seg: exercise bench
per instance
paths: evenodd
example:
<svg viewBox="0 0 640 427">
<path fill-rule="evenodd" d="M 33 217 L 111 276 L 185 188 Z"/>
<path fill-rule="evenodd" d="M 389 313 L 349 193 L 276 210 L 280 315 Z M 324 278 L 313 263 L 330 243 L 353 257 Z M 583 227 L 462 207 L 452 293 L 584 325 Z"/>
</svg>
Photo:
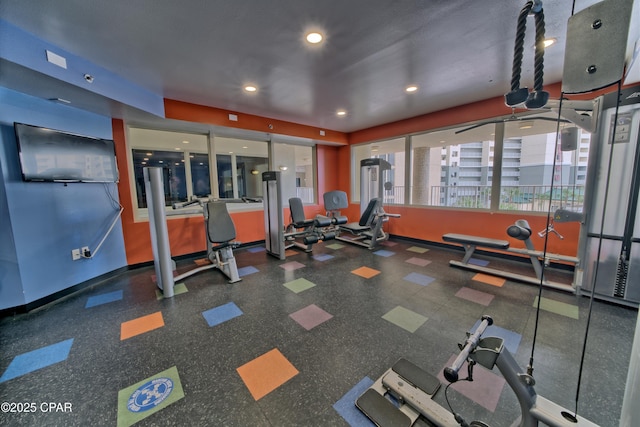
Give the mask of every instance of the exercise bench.
<svg viewBox="0 0 640 427">
<path fill-rule="evenodd" d="M 526 248 L 522 249 L 510 247 L 510 241 L 463 234 L 449 233 L 442 236 L 443 241 L 462 245 L 465 251 L 462 261 L 451 260 L 450 265 L 518 281 L 536 285 L 542 284 L 547 287 L 575 293 L 575 283 L 567 284 L 547 280 L 543 275 L 542 259 L 546 266 L 551 260 L 555 260 L 577 264 L 579 258 L 562 255 L 547 253 L 535 250 L 533 243 L 530 239 L 532 233 L 527 220 L 519 220 L 507 228 L 507 234 L 511 237 L 523 241 Z M 469 262 L 477 247 L 500 250 L 528 256 L 535 273 L 535 277 L 472 264 Z"/>
</svg>

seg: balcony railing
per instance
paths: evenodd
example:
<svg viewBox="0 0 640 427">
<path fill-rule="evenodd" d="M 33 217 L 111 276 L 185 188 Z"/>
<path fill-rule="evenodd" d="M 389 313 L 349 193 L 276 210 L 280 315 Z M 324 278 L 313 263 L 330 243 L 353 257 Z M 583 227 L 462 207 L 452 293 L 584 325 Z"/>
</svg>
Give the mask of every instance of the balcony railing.
<svg viewBox="0 0 640 427">
<path fill-rule="evenodd" d="M 526 186 L 522 185 L 501 186 L 499 210 L 508 210 L 538 212 L 547 212 L 551 203 L 551 212 L 561 207 L 578 212 L 582 212 L 584 197 L 584 185 L 554 186 L 552 193 L 551 186 L 539 185 Z M 457 185 L 455 186 L 432 186 L 427 202 L 423 203 L 413 199 L 413 204 L 446 207 L 457 207 L 481 209 L 491 209 L 491 185 Z M 404 186 L 396 186 L 385 192 L 383 200 L 385 204 L 405 204 Z"/>
</svg>

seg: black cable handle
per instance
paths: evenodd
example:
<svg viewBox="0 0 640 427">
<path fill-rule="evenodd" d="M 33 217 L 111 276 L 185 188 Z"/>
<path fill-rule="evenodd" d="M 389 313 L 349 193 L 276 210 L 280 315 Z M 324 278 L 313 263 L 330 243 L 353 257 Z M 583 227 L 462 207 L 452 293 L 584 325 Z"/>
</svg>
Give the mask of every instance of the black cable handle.
<svg viewBox="0 0 640 427">
<path fill-rule="evenodd" d="M 541 108 L 548 102 L 549 94 L 543 88 L 544 64 L 543 65 L 545 32 L 544 15 L 542 5 L 540 1 L 528 1 L 522 9 L 518 17 L 515 43 L 514 48 L 514 57 L 512 69 L 511 90 L 505 97 L 505 104 L 511 107 L 515 107 L 523 104 L 528 108 Z M 535 25 L 536 35 L 534 63 L 535 68 L 534 73 L 534 90 L 530 93 L 527 88 L 521 88 L 520 85 L 522 62 L 524 51 L 524 42 L 526 30 L 526 19 L 531 12 L 535 15 Z"/>
</svg>

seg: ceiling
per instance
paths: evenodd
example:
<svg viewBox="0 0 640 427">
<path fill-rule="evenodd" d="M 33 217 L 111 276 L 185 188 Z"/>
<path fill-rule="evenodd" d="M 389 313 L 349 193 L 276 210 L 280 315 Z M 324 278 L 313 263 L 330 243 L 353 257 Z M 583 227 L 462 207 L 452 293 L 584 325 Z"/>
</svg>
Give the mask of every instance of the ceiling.
<svg viewBox="0 0 640 427">
<path fill-rule="evenodd" d="M 157 0 L 62 1 L 36 0 L 0 0 L 0 17 L 10 23 L 54 45 L 118 75 L 132 83 L 167 98 L 345 132 L 350 132 L 502 95 L 509 91 L 517 15 L 526 2 L 510 0 L 476 1 L 460 0 L 206 0 L 161 1 Z M 5 62 L 2 85 L 36 95 L 79 98 L 81 106 L 89 110 L 98 109 L 100 99 L 54 79 L 44 80 L 44 75 L 13 70 Z M 543 3 L 547 37 L 557 38 L 557 44 L 545 51 L 545 84 L 561 81 L 567 21 L 572 12 L 573 0 L 556 0 Z M 531 87 L 533 79 L 533 19 L 529 17 L 521 85 Z M 110 105 L 108 115 L 138 121 L 150 119 L 139 112 L 119 105 Z M 325 35 L 324 43 L 313 46 L 305 42 L 304 35 L 314 28 Z M 598 0 L 575 0 L 576 13 Z M 259 89 L 254 93 L 245 93 L 242 86 L 251 83 Z M 418 85 L 416 93 L 405 93 L 407 85 Z M 338 110 L 346 111 L 344 118 L 336 115 Z"/>
</svg>

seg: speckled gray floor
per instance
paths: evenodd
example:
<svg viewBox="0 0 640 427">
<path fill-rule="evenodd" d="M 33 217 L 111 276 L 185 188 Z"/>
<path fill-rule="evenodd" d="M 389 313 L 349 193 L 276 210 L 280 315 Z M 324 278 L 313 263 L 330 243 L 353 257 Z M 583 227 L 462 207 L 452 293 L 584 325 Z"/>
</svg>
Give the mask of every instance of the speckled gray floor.
<svg viewBox="0 0 640 427">
<path fill-rule="evenodd" d="M 533 286 L 507 281 L 502 288 L 473 281 L 474 272 L 449 267 L 448 260 L 462 258 L 462 252 L 433 248 L 423 254 L 406 250 L 416 245 L 397 239 L 394 245 L 381 248 L 395 253 L 386 258 L 351 244 L 335 251 L 324 244 L 315 245 L 313 254 L 332 254 L 333 258 L 321 262 L 302 252 L 282 262 L 262 252 L 251 253 L 247 248 L 236 251 L 238 267 L 253 266 L 259 271 L 232 285 L 216 270 L 204 272 L 185 280 L 189 292 L 158 301 L 151 278 L 153 267 L 139 268 L 28 314 L 0 319 L 0 375 L 19 354 L 73 338 L 73 345 L 66 360 L 0 383 L 0 402 L 71 402 L 73 412 L 0 413 L 0 424 L 39 426 L 114 426 L 118 417 L 118 391 L 174 366 L 179 373 L 185 397 L 135 424 L 143 426 L 338 426 L 349 425 L 332 406 L 366 376 L 374 380 L 402 356 L 435 375 L 457 349 L 457 345 L 482 314 L 491 314 L 496 325 L 523 336 L 515 358 L 523 367 L 528 363 L 534 331 L 535 309 L 532 304 L 539 290 Z M 579 414 L 605 427 L 618 425 L 637 311 L 595 301 L 580 394 Z M 580 358 L 589 300 L 545 289 L 543 297 L 579 306 L 579 321 L 555 313 L 541 312 L 534 362 L 537 392 L 573 411 Z M 300 373 L 256 402 L 236 369 L 276 347 Z M 453 390 L 448 391 L 451 404 L 468 420 L 481 419 L 493 426 L 509 426 L 520 412 L 515 397 L 506 386 L 493 413 Z M 120 323 L 161 311 L 165 326 L 121 341 Z M 381 317 L 398 305 L 428 318 L 413 334 Z M 288 316 L 312 303 L 334 317 L 308 330 Z M 243 314 L 211 328 L 201 312 L 233 301 Z M 454 296 L 463 286 L 495 296 L 488 307 Z M 88 298 L 122 289 L 123 299 L 85 309 Z M 317 285 L 296 294 L 282 284 L 301 277 Z M 424 286 L 403 279 L 411 272 L 429 276 L 436 280 Z M 368 280 L 350 273 L 363 265 L 381 272 Z M 492 267 L 500 266 L 528 272 L 528 267 L 490 258 Z M 286 272 L 280 265 L 294 260 L 305 265 L 301 268 Z M 416 257 L 431 261 L 426 267 L 405 262 Z M 180 271 L 194 265 L 189 260 L 179 262 Z M 441 390 L 435 400 L 445 403 Z"/>
</svg>

